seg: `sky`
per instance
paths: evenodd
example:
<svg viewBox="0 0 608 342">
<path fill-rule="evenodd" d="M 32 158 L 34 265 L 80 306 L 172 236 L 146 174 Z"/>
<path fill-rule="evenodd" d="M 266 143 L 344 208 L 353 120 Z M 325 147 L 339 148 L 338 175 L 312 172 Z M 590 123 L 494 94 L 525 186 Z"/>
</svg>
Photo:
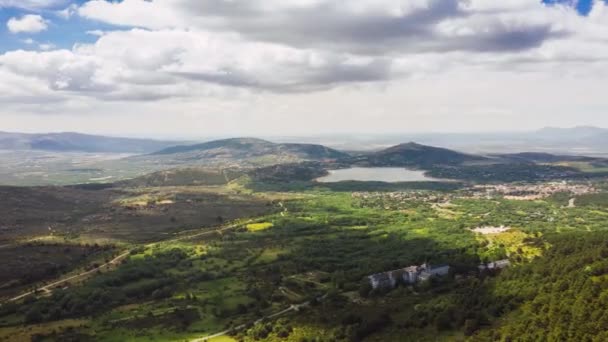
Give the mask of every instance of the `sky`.
<svg viewBox="0 0 608 342">
<path fill-rule="evenodd" d="M 208 136 L 271 136 L 365 133 L 369 134 L 431 132 L 521 131 L 547 126 L 608 125 L 606 83 L 608 76 L 608 2 L 603 0 L 267 0 L 0 0 L 0 131 L 43 132 L 69 131 L 120 136 L 179 138 L 198 138 Z"/>
</svg>

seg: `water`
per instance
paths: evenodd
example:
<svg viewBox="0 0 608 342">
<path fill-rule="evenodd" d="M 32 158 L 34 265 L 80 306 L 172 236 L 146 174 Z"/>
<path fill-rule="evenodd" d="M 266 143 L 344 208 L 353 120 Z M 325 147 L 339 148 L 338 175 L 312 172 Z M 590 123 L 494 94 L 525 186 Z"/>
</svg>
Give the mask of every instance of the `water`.
<svg viewBox="0 0 608 342">
<path fill-rule="evenodd" d="M 316 181 L 324 183 L 347 181 L 364 181 L 395 182 L 407 182 L 430 181 L 443 181 L 443 180 L 425 176 L 424 171 L 416 170 L 411 170 L 403 168 L 389 167 L 371 167 L 367 168 L 363 167 L 353 167 L 353 168 L 334 170 L 329 170 L 329 175 L 318 178 Z"/>
</svg>

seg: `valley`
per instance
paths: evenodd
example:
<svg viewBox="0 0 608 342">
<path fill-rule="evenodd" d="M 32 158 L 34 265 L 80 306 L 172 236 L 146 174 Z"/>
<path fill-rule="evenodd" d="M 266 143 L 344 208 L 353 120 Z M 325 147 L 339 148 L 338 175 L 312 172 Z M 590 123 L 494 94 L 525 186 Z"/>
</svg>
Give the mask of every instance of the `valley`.
<svg viewBox="0 0 608 342">
<path fill-rule="evenodd" d="M 176 158 L 164 151 L 176 164 L 150 169 L 141 176 L 110 182 L 56 186 L 2 187 L 1 253 L 12 260 L 3 266 L 0 288 L 0 340 L 13 341 L 128 341 L 386 341 L 406 335 L 418 341 L 484 341 L 491 337 L 506 341 L 513 336 L 546 336 L 544 330 L 521 329 L 523 315 L 545 325 L 557 324 L 550 315 L 538 316 L 538 310 L 549 310 L 542 294 L 555 288 L 599 294 L 603 288 L 590 285 L 603 279 L 608 189 L 603 170 L 585 170 L 559 164 L 571 158 L 563 156 L 533 160 L 502 156 L 478 156 L 407 143 L 378 153 L 346 153 L 310 146 L 296 157 L 267 159 L 259 166 L 250 161 L 276 152 L 274 145 L 241 139 L 210 143 L 212 150 L 180 147 Z M 431 265 L 449 265 L 449 274 L 410 284 L 397 281 L 392 289 L 372 288 L 367 276 L 427 263 Z M 599 318 L 581 328 L 579 315 L 570 323 L 572 337 L 601 336 Z M 346 177 L 320 182 L 333 172 L 347 172 Z M 428 179 L 435 174 L 449 174 L 455 180 Z M 549 266 L 553 275 L 540 280 L 535 274 L 546 273 Z M 553 285 L 555 276 L 571 280 Z M 192 163 L 182 153 L 196 153 Z M 508 267 L 487 267 L 508 261 Z M 552 267 L 567 262 L 570 268 Z M 149 156 L 127 158 L 128 162 Z"/>
<path fill-rule="evenodd" d="M 608 95 L 608 0 L 522 0 L 518 1 L 442 0 L 291 0 L 0 0 L 0 342 L 608 342 Z"/>
</svg>

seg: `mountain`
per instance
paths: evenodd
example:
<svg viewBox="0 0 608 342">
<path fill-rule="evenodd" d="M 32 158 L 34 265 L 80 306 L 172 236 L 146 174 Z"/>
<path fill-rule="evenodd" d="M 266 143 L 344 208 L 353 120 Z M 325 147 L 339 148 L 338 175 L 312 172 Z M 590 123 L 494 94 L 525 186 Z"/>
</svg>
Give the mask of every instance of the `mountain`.
<svg viewBox="0 0 608 342">
<path fill-rule="evenodd" d="M 162 149 L 180 143 L 173 141 L 163 141 L 148 139 L 123 138 L 92 135 L 71 132 L 55 133 L 35 134 L 0 132 L 0 149 L 5 150 L 37 150 L 59 152 L 79 152 L 102 153 L 148 153 Z"/>
<path fill-rule="evenodd" d="M 485 157 L 467 154 L 448 149 L 423 145 L 413 142 L 401 144 L 363 156 L 363 161 L 375 166 L 407 166 L 424 168 L 439 165 L 458 165 L 469 162 L 479 162 L 489 160 Z"/>
<path fill-rule="evenodd" d="M 608 153 L 608 129 L 590 126 L 578 126 L 580 127 L 562 128 L 548 127 L 537 130 L 513 132 L 505 131 L 454 133 L 445 132 L 429 133 L 410 133 L 330 135 L 322 135 L 306 138 L 305 142 L 314 142 L 342 150 L 365 151 L 372 151 L 398 144 L 404 141 L 414 141 L 421 144 L 446 148 L 476 154 L 530 152 L 547 152 L 555 154 L 586 155 L 600 155 Z"/>
<path fill-rule="evenodd" d="M 173 169 L 154 172 L 134 178 L 114 183 L 114 186 L 125 187 L 148 187 L 171 186 L 206 185 L 223 185 L 243 175 L 243 173 L 236 170 L 226 169 L 213 169 L 197 167 L 185 167 L 183 168 Z"/>
<path fill-rule="evenodd" d="M 231 162 L 247 162 L 254 165 L 265 165 L 308 160 L 321 160 L 347 158 L 348 154 L 321 145 L 309 144 L 285 143 L 275 143 L 255 138 L 233 138 L 213 141 L 193 145 L 173 146 L 145 156 L 134 157 L 140 159 L 155 160 L 160 163 L 185 164 L 223 164 Z"/>
</svg>

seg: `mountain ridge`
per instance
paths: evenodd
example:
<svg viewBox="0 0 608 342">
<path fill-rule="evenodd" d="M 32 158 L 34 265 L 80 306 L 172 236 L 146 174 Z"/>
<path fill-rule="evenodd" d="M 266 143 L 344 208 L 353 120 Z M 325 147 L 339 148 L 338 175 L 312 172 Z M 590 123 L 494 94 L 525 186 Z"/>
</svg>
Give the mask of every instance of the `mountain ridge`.
<svg viewBox="0 0 608 342">
<path fill-rule="evenodd" d="M 42 133 L 27 133 L 5 132 L 0 132 L 0 149 L 9 150 L 34 150 L 54 152 L 75 152 L 98 153 L 148 153 L 169 147 L 179 143 L 178 141 L 168 141 L 149 139 L 128 138 L 86 134 L 74 132 Z"/>
<path fill-rule="evenodd" d="M 409 142 L 396 145 L 365 155 L 361 161 L 366 162 L 374 166 L 385 166 L 383 165 L 417 167 L 421 168 L 430 167 L 438 165 L 459 165 L 468 162 L 477 162 L 489 160 L 489 158 L 483 156 L 464 153 L 450 149 L 425 145 L 414 142 Z"/>
<path fill-rule="evenodd" d="M 244 138 L 230 138 L 210 141 L 198 144 L 173 146 L 138 158 L 158 158 L 166 160 L 172 160 L 176 162 L 195 162 L 225 160 L 225 161 L 248 160 L 271 158 L 282 159 L 291 161 L 304 160 L 322 160 L 348 158 L 349 154 L 322 145 L 314 144 L 286 143 L 276 143 L 261 139 L 246 137 Z"/>
</svg>

